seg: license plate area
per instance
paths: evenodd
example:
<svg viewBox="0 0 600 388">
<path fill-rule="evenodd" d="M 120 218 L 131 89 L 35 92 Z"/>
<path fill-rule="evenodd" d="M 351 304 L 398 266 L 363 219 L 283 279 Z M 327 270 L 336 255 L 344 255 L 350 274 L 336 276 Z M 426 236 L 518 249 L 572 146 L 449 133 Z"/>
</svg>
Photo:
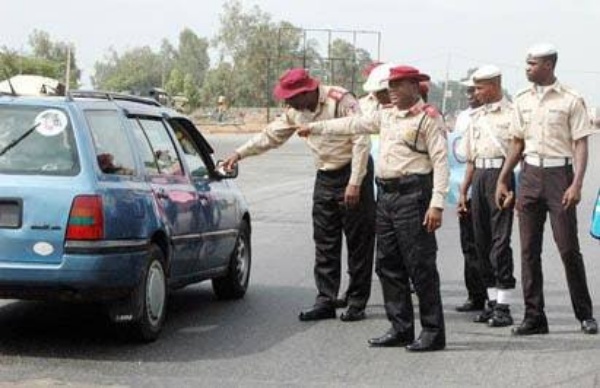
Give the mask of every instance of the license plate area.
<svg viewBox="0 0 600 388">
<path fill-rule="evenodd" d="M 22 203 L 21 199 L 0 199 L 0 228 L 4 228 L 17 229 L 21 227 L 22 219 Z"/>
</svg>

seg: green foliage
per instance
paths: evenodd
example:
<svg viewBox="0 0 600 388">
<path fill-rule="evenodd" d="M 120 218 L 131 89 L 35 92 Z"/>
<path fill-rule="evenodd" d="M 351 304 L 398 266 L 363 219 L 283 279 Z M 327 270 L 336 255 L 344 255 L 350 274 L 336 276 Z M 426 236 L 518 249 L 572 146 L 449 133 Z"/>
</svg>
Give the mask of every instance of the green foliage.
<svg viewBox="0 0 600 388">
<path fill-rule="evenodd" d="M 150 47 L 145 46 L 132 49 L 120 55 L 113 49 L 111 49 L 104 62 L 96 62 L 95 67 L 95 75 L 92 79 L 92 83 L 96 89 L 111 91 L 124 91 L 145 93 L 153 87 L 160 86 L 163 76 L 163 60 L 159 53 L 154 53 Z"/>
<path fill-rule="evenodd" d="M 67 58 L 69 51 L 71 56 L 70 65 L 70 88 L 77 88 L 81 74 L 81 70 L 77 67 L 76 60 L 76 51 L 73 46 L 65 42 L 56 42 L 52 41 L 50 36 L 46 31 L 34 30 L 30 35 L 28 39 L 29 44 L 32 55 L 23 55 L 4 46 L 0 55 L 0 78 L 4 79 L 19 74 L 28 74 L 45 76 L 64 82 L 66 74 Z"/>
</svg>

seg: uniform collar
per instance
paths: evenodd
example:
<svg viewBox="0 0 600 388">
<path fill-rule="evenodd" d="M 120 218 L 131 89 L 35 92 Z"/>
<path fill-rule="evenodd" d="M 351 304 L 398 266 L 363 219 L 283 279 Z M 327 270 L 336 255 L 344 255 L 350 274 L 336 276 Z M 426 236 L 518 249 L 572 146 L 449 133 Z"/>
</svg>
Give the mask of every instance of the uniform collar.
<svg viewBox="0 0 600 388">
<path fill-rule="evenodd" d="M 550 93 L 550 92 L 563 93 L 564 89 L 563 85 L 556 79 L 554 83 L 543 88 L 543 94 L 540 96 L 535 84 L 531 85 L 530 91 L 532 94 L 540 99 L 544 97 Z"/>
<path fill-rule="evenodd" d="M 415 104 L 408 109 L 406 109 L 402 110 L 396 107 L 394 107 L 396 110 L 397 115 L 401 117 L 405 117 L 410 116 L 417 115 L 423 111 L 423 107 L 425 104 L 423 100 L 419 99 Z"/>
<path fill-rule="evenodd" d="M 499 101 L 483 105 L 483 106 L 479 107 L 480 110 L 484 110 L 486 112 L 495 112 L 501 110 L 505 110 L 508 105 L 509 104 L 507 99 L 503 96 L 501 100 Z"/>
</svg>

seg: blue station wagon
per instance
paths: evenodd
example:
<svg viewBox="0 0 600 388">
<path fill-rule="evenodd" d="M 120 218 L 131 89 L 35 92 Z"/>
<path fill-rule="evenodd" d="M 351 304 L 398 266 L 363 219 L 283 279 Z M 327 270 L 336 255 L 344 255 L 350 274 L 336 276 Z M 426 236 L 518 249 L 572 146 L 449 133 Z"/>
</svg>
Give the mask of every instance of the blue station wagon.
<svg viewBox="0 0 600 388">
<path fill-rule="evenodd" d="M 0 95 L 0 297 L 16 299 L 103 301 L 112 320 L 121 325 L 137 339 L 150 342 L 158 337 L 164 323 L 169 290 L 211 278 L 214 291 L 219 298 L 232 299 L 243 297 L 248 287 L 251 263 L 250 216 L 246 202 L 231 178 L 237 177 L 237 171 L 224 172 L 213 159 L 211 146 L 188 118 L 149 99 L 103 92 L 71 92 L 61 97 L 31 97 Z"/>
</svg>

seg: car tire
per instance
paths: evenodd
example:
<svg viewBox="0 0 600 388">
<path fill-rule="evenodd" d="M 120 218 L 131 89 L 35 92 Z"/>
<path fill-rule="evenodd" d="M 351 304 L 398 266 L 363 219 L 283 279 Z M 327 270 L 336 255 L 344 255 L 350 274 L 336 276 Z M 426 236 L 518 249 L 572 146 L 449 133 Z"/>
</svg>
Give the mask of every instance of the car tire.
<svg viewBox="0 0 600 388">
<path fill-rule="evenodd" d="M 234 248 L 231 254 L 227 274 L 221 277 L 215 278 L 212 281 L 213 290 L 219 299 L 229 300 L 242 298 L 245 294 L 248 288 L 251 265 L 251 253 L 250 230 L 249 226 L 247 222 L 243 222 L 238 233 Z"/>
<path fill-rule="evenodd" d="M 152 244 L 149 250 L 148 260 L 143 273 L 143 278 L 139 285 L 132 295 L 132 302 L 137 306 L 138 310 L 134 321 L 130 323 L 128 328 L 133 340 L 144 342 L 151 342 L 157 339 L 162 329 L 166 315 L 168 290 L 167 287 L 167 281 L 164 266 L 165 261 L 163 252 L 157 245 Z"/>
</svg>

